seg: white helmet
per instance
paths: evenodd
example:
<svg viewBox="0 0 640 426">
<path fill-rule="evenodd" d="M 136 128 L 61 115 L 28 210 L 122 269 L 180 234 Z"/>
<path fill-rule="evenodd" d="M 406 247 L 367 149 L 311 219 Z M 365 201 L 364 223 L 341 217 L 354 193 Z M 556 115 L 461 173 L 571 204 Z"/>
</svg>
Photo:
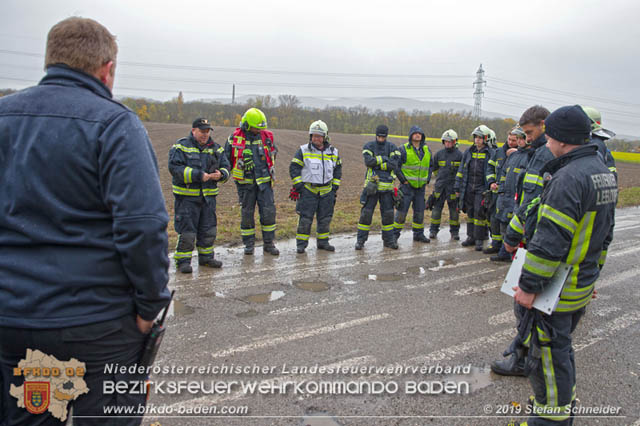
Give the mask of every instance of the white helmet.
<svg viewBox="0 0 640 426">
<path fill-rule="evenodd" d="M 315 134 L 323 136 L 324 140 L 327 141 L 329 140 L 328 129 L 328 127 L 326 123 L 321 120 L 317 120 L 310 124 L 309 131 L 310 139 L 313 134 Z"/>
<path fill-rule="evenodd" d="M 452 129 L 449 129 L 444 132 L 441 137 L 441 140 L 443 144 L 447 141 L 455 141 L 455 145 L 457 148 L 458 144 L 458 136 L 456 132 Z"/>
</svg>

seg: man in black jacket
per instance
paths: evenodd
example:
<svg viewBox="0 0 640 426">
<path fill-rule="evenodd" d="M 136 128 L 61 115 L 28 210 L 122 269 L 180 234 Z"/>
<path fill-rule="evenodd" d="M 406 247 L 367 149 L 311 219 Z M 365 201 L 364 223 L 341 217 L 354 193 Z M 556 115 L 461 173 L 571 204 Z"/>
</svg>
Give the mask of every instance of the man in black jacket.
<svg viewBox="0 0 640 426">
<path fill-rule="evenodd" d="M 533 411 L 526 425 L 572 425 L 571 411 L 576 399 L 576 369 L 571 336 L 591 299 L 600 270 L 604 264 L 608 247 L 613 237 L 615 207 L 617 200 L 617 183 L 614 175 L 607 167 L 597 153 L 597 145 L 590 143 L 590 120 L 579 105 L 560 107 L 545 119 L 547 147 L 555 158 L 540 170 L 546 181 L 536 212 L 529 212 L 537 217 L 535 231 L 527 246 L 525 261 L 519 281 L 515 287 L 515 301 L 533 315 L 528 363 L 532 367 L 529 377 L 535 396 L 532 401 Z M 571 265 L 573 269 L 564 285 L 557 307 L 550 316 L 531 309 L 537 295 L 544 291 L 561 262 Z M 507 247 L 511 252 L 516 247 Z"/>
<path fill-rule="evenodd" d="M 168 218 L 160 185 L 156 160 L 146 131 L 135 114 L 112 97 L 117 46 L 114 38 L 105 27 L 90 19 L 72 17 L 58 23 L 49 31 L 45 60 L 46 74 L 39 85 L 0 99 L 0 216 L 0 401 L 0 424 L 60 424 L 68 415 L 57 410 L 36 414 L 27 411 L 64 398 L 72 400 L 74 416 L 104 416 L 103 407 L 138 409 L 146 403 L 146 396 L 127 392 L 120 394 L 104 392 L 103 381 L 143 381 L 147 374 L 105 373 L 105 364 L 129 366 L 139 362 L 146 336 L 156 316 L 169 303 L 167 235 Z M 32 381 L 54 379 L 30 374 L 14 375 L 14 370 L 22 360 L 34 355 L 36 350 L 50 356 L 38 362 L 38 366 L 47 368 L 52 356 L 63 363 L 73 358 L 83 364 L 84 375 L 72 382 L 30 393 L 32 399 L 24 398 Z M 111 417 L 100 422 L 111 425 L 138 425 L 142 417 Z M 76 418 L 73 425 L 95 424 L 95 420 Z M 87 387 L 77 388 L 81 379 Z M 26 409 L 19 406 L 20 396 Z"/>
</svg>

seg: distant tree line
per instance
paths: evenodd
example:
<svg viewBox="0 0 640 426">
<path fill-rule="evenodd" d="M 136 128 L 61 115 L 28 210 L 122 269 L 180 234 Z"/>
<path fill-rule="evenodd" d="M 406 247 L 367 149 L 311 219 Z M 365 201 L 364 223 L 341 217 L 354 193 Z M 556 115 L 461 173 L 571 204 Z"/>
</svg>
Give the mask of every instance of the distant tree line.
<svg viewBox="0 0 640 426">
<path fill-rule="evenodd" d="M 468 139 L 474 128 L 480 124 L 485 124 L 495 131 L 500 141 L 504 141 L 508 132 L 516 123 L 511 119 L 487 119 L 475 120 L 470 113 L 449 111 L 434 113 L 415 110 L 410 112 L 401 109 L 389 112 L 378 110 L 372 110 L 364 106 L 346 108 L 342 107 L 308 108 L 302 107 L 298 97 L 291 95 L 280 95 L 277 99 L 270 96 L 260 96 L 250 99 L 245 104 L 225 104 L 199 101 L 185 102 L 181 92 L 177 98 L 164 102 L 140 98 L 124 98 L 122 102 L 136 112 L 143 121 L 178 123 L 190 123 L 196 117 L 207 117 L 214 125 L 225 126 L 237 126 L 243 114 L 250 106 L 260 108 L 266 114 L 270 128 L 306 130 L 311 122 L 320 119 L 327 123 L 331 132 L 348 133 L 373 133 L 377 125 L 386 124 L 390 129 L 390 134 L 407 135 L 412 125 L 419 125 L 428 137 L 439 137 L 446 129 L 454 128 L 461 139 Z"/>
<path fill-rule="evenodd" d="M 142 121 L 190 124 L 195 117 L 206 117 L 215 125 L 228 127 L 237 126 L 244 112 L 250 107 L 258 107 L 266 113 L 270 128 L 276 128 L 298 130 L 306 130 L 311 122 L 320 119 L 327 123 L 331 132 L 344 133 L 373 133 L 377 125 L 386 124 L 390 129 L 391 134 L 407 135 L 411 126 L 416 125 L 420 126 L 428 137 L 439 137 L 446 130 L 451 128 L 455 130 L 461 139 L 469 139 L 474 128 L 480 124 L 485 124 L 495 131 L 499 141 L 505 141 L 507 133 L 517 123 L 511 119 L 474 119 L 470 112 L 455 112 L 451 110 L 434 113 L 415 110 L 409 112 L 402 109 L 388 112 L 380 110 L 371 110 L 365 106 L 347 107 L 304 108 L 297 97 L 293 95 L 281 95 L 275 98 L 268 95 L 255 97 L 242 104 L 228 104 L 200 101 L 185 102 L 181 91 L 176 98 L 164 102 L 142 98 L 128 97 L 120 100 L 135 112 Z M 629 141 L 618 139 L 611 139 L 607 144 L 612 151 L 629 152 L 640 150 L 640 141 Z M 17 92 L 12 89 L 0 89 L 0 97 Z"/>
</svg>

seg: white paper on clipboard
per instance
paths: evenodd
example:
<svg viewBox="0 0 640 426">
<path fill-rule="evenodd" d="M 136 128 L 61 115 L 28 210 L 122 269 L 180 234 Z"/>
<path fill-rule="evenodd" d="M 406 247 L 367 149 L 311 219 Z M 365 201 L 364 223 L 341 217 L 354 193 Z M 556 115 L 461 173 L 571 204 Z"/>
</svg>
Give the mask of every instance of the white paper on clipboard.
<svg viewBox="0 0 640 426">
<path fill-rule="evenodd" d="M 572 266 L 561 263 L 549 284 L 542 293 L 538 294 L 534 302 L 533 307 L 546 314 L 551 314 L 555 309 L 558 303 L 564 284 L 572 269 Z M 523 248 L 519 248 L 516 253 L 515 257 L 507 274 L 500 291 L 512 297 L 515 293 L 512 288 L 518 284 L 524 263 L 527 250 Z"/>
</svg>

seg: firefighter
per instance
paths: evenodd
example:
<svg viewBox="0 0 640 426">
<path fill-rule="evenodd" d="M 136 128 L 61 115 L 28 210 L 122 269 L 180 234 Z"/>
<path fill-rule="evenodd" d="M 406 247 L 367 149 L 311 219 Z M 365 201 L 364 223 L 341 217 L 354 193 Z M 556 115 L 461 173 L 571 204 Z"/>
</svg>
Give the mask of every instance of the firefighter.
<svg viewBox="0 0 640 426">
<path fill-rule="evenodd" d="M 212 127 L 206 118 L 198 118 L 193 122 L 191 131 L 188 137 L 179 139 L 171 148 L 169 156 L 169 169 L 172 176 L 173 192 L 175 200 L 175 214 L 174 227 L 179 236 L 174 258 L 177 270 L 182 273 L 192 273 L 191 258 L 195 243 L 197 247 L 199 265 L 218 268 L 223 264 L 214 257 L 214 243 L 217 232 L 216 199 L 219 190 L 218 183 L 226 182 L 229 176 L 229 163 L 224 154 L 224 149 L 211 139 Z"/>
<path fill-rule="evenodd" d="M 514 141 L 517 147 L 516 152 L 510 154 L 506 160 L 498 175 L 499 184 L 496 211 L 496 220 L 499 224 L 500 236 L 506 232 L 506 228 L 513 215 L 513 211 L 521 197 L 521 181 L 524 176 L 528 162 L 535 151 L 531 148 L 531 143 L 527 141 L 526 135 L 520 127 L 516 126 L 510 132 L 508 137 L 509 145 Z M 503 244 L 500 243 L 499 251 L 495 256 L 491 256 L 490 261 L 500 261 L 511 262 L 511 256 L 506 251 Z"/>
<path fill-rule="evenodd" d="M 296 202 L 296 212 L 299 216 L 296 238 L 297 253 L 304 253 L 308 244 L 313 218 L 316 214 L 317 222 L 317 248 L 322 250 L 335 251 L 335 247 L 329 244 L 330 223 L 332 219 L 335 202 L 342 172 L 342 167 L 337 148 L 330 145 L 328 126 L 323 121 L 319 120 L 311 124 L 309 130 L 309 143 L 300 146 L 290 164 L 289 171 L 293 183 L 290 198 Z"/>
<path fill-rule="evenodd" d="M 499 177 L 501 173 L 504 178 L 503 170 L 504 165 L 509 155 L 517 150 L 517 141 L 515 135 L 508 133 L 507 142 L 500 147 L 495 149 L 493 156 L 489 162 L 489 176 L 487 177 L 490 187 L 490 191 L 488 194 L 490 201 L 488 205 L 488 219 L 490 227 L 491 241 L 491 245 L 482 252 L 488 254 L 493 254 L 498 253 L 502 243 L 502 234 L 500 230 L 500 222 L 498 218 L 497 203 L 499 197 L 498 193 L 498 189 L 500 182 Z M 495 141 L 495 133 L 491 130 L 492 138 Z"/>
<path fill-rule="evenodd" d="M 602 120 L 600 112 L 595 108 L 587 106 L 582 106 L 583 109 L 591 121 L 591 137 L 592 143 L 595 143 L 598 147 L 598 151 L 608 168 L 617 176 L 617 171 L 614 158 L 611 152 L 606 145 L 606 141 L 614 137 L 616 134 L 612 131 L 602 127 Z"/>
<path fill-rule="evenodd" d="M 366 143 L 363 148 L 364 163 L 367 168 L 365 178 L 364 188 L 360 200 L 362 207 L 358 225 L 357 240 L 355 250 L 362 250 L 369 234 L 373 214 L 376 204 L 380 201 L 380 207 L 382 226 L 382 237 L 384 246 L 394 249 L 398 248 L 393 232 L 394 210 L 394 182 L 396 175 L 396 171 L 399 166 L 400 154 L 395 145 L 387 141 L 388 131 L 387 125 L 379 125 L 376 129 L 376 140 Z"/>
<path fill-rule="evenodd" d="M 246 111 L 241 120 L 240 125 L 229 137 L 225 147 L 225 153 L 231 165 L 231 175 L 235 182 L 241 206 L 241 233 L 244 246 L 244 255 L 250 255 L 254 254 L 255 236 L 255 225 L 254 216 L 256 203 L 258 205 L 263 241 L 263 251 L 275 256 L 280 254 L 274 243 L 276 224 L 276 210 L 273 189 L 275 173 L 274 165 L 277 152 L 274 142 L 273 132 L 267 130 L 267 122 L 266 117 L 262 111 L 256 108 L 251 108 Z"/>
<path fill-rule="evenodd" d="M 484 196 L 489 187 L 487 180 L 489 172 L 489 160 L 493 153 L 493 149 L 488 146 L 490 142 L 490 129 L 484 125 L 480 125 L 473 130 L 472 135 L 475 144 L 464 152 L 462 160 L 457 173 L 454 189 L 462 205 L 463 212 L 467 213 L 467 239 L 461 243 L 465 247 L 475 245 L 475 251 L 482 251 L 484 240 L 488 239 L 487 231 L 488 223 L 486 219 L 486 212 Z"/>
<path fill-rule="evenodd" d="M 543 180 L 540 170 L 547 162 L 553 159 L 553 155 L 546 145 L 545 128 L 545 120 L 550 113 L 547 109 L 537 104 L 525 110 L 519 121 L 519 125 L 526 136 L 526 141 L 531 146 L 529 154 L 531 158 L 527 164 L 522 184 L 518 185 L 516 192 L 521 195 L 518 204 L 514 209 L 513 215 L 503 235 L 503 243 L 505 247 L 510 246 L 515 247 L 527 241 L 526 235 L 531 236 L 535 223 L 535 215 L 530 215 L 529 223 L 525 223 L 529 204 L 542 193 L 543 185 Z M 524 343 L 530 340 L 530 335 L 523 335 L 519 332 L 511 343 L 508 349 L 502 355 L 509 358 L 494 361 L 491 365 L 491 369 L 495 374 L 515 376 L 525 376 L 524 366 L 528 348 Z M 517 323 L 521 323 L 525 311 L 523 307 L 514 302 L 514 312 Z"/>
<path fill-rule="evenodd" d="M 519 281 L 514 288 L 516 301 L 532 319 L 529 357 L 527 363 L 531 368 L 529 377 L 534 393 L 532 401 L 533 411 L 527 421 L 526 425 L 569 425 L 573 423 L 571 412 L 576 400 L 576 368 L 571 336 L 591 299 L 600 270 L 604 264 L 608 247 L 613 237 L 614 217 L 617 198 L 617 184 L 615 176 L 599 158 L 596 145 L 590 142 L 591 122 L 579 105 L 560 107 L 545 119 L 548 148 L 554 157 L 540 172 L 549 177 L 536 208 L 529 210 L 537 219 L 534 233 L 530 241 Z M 531 308 L 536 296 L 545 289 L 561 262 L 573 266 L 572 271 L 566 281 L 557 306 L 550 316 Z M 506 248 L 515 251 L 515 246 Z"/>
<path fill-rule="evenodd" d="M 395 242 L 399 239 L 409 208 L 413 203 L 413 215 L 412 228 L 414 241 L 425 243 L 431 242 L 424 233 L 425 189 L 431 178 L 430 164 L 431 160 L 431 151 L 425 143 L 425 134 L 419 126 L 413 126 L 409 133 L 409 141 L 399 148 L 400 156 L 400 166 L 397 176 L 401 184 L 399 189 L 402 193 L 402 203 L 396 212 L 394 224 Z"/>
<path fill-rule="evenodd" d="M 432 209 L 429 239 L 433 239 L 437 238 L 441 222 L 441 214 L 446 200 L 449 210 L 449 221 L 451 238 L 454 240 L 459 240 L 459 218 L 458 199 L 454 187 L 456 174 L 461 162 L 463 156 L 458 147 L 458 135 L 452 128 L 443 133 L 441 138 L 444 148 L 436 153 L 431 163 L 431 170 L 436 179 L 434 190 L 430 197 L 429 207 Z"/>
</svg>

